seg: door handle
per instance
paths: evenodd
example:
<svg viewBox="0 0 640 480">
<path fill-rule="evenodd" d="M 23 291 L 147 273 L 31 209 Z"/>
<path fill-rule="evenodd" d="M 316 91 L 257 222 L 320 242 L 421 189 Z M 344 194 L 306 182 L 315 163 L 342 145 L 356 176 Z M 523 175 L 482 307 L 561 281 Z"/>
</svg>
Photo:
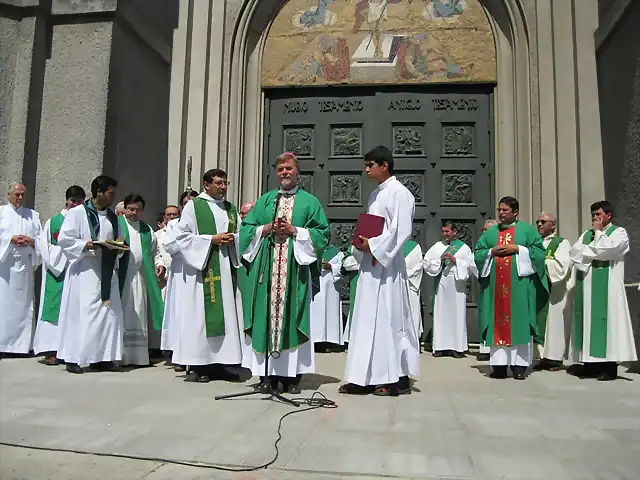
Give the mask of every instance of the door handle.
<svg viewBox="0 0 640 480">
<path fill-rule="evenodd" d="M 325 164 L 324 163 L 320 163 L 319 166 L 320 169 L 324 169 Z"/>
</svg>

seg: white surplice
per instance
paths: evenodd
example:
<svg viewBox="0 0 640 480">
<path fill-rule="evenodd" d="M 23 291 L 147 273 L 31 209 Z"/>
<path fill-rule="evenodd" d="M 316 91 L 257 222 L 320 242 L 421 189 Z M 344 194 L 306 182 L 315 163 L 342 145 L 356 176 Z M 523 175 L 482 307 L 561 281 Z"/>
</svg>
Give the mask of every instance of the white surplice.
<svg viewBox="0 0 640 480">
<path fill-rule="evenodd" d="M 616 227 L 609 237 L 601 231 L 596 231 L 594 239 L 588 246 L 583 243 L 584 232 L 570 250 L 570 254 L 576 269 L 585 273 L 583 285 L 584 309 L 584 314 L 582 351 L 572 351 L 574 361 L 581 362 L 615 362 L 636 361 L 637 357 L 632 326 L 624 284 L 624 256 L 629 252 L 629 239 L 626 230 L 621 227 Z M 590 341 L 592 280 L 591 263 L 595 260 L 610 262 L 608 285 L 608 291 L 600 294 L 608 296 L 606 358 L 590 356 Z"/>
<path fill-rule="evenodd" d="M 281 352 L 277 358 L 270 356 L 268 360 L 269 370 L 266 375 L 272 376 L 295 377 L 299 374 L 315 373 L 315 364 L 313 342 L 308 341 L 298 347 Z M 297 235 L 287 241 L 293 241 L 294 260 L 301 266 L 310 265 L 318 260 L 308 229 L 297 226 Z M 242 366 L 251 370 L 253 375 L 265 375 L 265 355 L 255 351 L 252 346 L 251 336 L 245 335 L 246 346 L 245 355 Z M 286 192 L 284 191 L 279 203 L 278 217 L 285 217 L 290 223 L 295 201 L 297 187 Z M 268 237 L 262 237 L 263 226 L 259 226 L 252 241 L 242 257 L 249 263 L 253 262 L 257 255 L 262 241 L 269 241 Z M 311 293 L 306 300 L 310 309 Z M 307 283 L 311 285 L 311 277 Z"/>
<path fill-rule="evenodd" d="M 169 256 L 170 262 L 166 274 L 167 282 L 166 286 L 163 290 L 164 294 L 165 305 L 161 337 L 161 350 L 170 351 L 174 349 L 179 330 L 179 317 L 180 299 L 184 296 L 186 289 L 186 282 L 184 260 L 180 251 L 176 238 L 178 231 L 177 226 L 180 219 L 174 219 L 169 221 L 163 230 L 162 243 L 163 259 L 165 254 Z"/>
<path fill-rule="evenodd" d="M 34 271 L 41 262 L 40 249 L 39 245 L 40 241 L 41 225 L 38 213 L 33 210 L 24 207 L 16 208 L 9 204 L 0 207 L 0 346 L 0 352 L 9 353 L 29 353 L 32 344 L 34 316 L 33 312 L 34 304 Z M 34 246 L 18 246 L 11 242 L 11 238 L 16 235 L 25 235 L 31 237 L 34 241 Z"/>
<path fill-rule="evenodd" d="M 479 343 L 479 349 L 478 353 L 481 355 L 486 355 L 490 354 L 490 346 L 485 343 L 487 342 L 483 341 Z M 469 266 L 469 274 L 473 276 L 474 278 L 478 279 L 479 275 L 477 268 L 474 260 Z"/>
<path fill-rule="evenodd" d="M 161 229 L 155 232 L 154 232 L 158 253 L 162 260 L 162 265 L 165 266 L 165 278 L 166 282 L 164 287 L 161 290 L 163 300 L 166 300 L 168 281 L 172 260 L 172 256 L 165 250 L 164 244 L 167 239 L 167 225 Z"/>
<path fill-rule="evenodd" d="M 68 211 L 58 236 L 58 244 L 63 250 L 69 262 L 65 276 L 59 319 L 60 339 L 57 356 L 66 362 L 83 366 L 93 363 L 118 361 L 122 360 L 123 330 L 122 309 L 117 276 L 115 269 L 111 281 L 110 302 L 103 302 L 101 298 L 101 273 L 102 249 L 86 250 L 86 243 L 91 241 L 91 231 L 85 207 L 80 205 Z M 105 211 L 98 211 L 100 225 L 98 241 L 114 240 L 113 229 Z"/>
<path fill-rule="evenodd" d="M 507 346 L 490 345 L 490 365 L 495 366 L 530 366 L 532 362 L 533 352 L 533 338 L 526 344 Z M 529 255 L 528 247 L 518 246 L 518 253 L 514 254 L 518 277 L 525 277 L 534 275 L 535 271 Z M 490 250 L 480 273 L 481 279 L 490 276 L 493 259 Z"/>
<path fill-rule="evenodd" d="M 384 217 L 385 223 L 382 235 L 369 239 L 370 253 L 353 250 L 360 263 L 360 272 L 349 338 L 349 345 L 345 375 L 346 382 L 361 386 L 390 384 L 398 381 L 400 377 L 419 374 L 419 345 L 411 310 L 406 267 L 402 252 L 403 245 L 411 236 L 415 202 L 413 195 L 393 176 L 378 186 L 369 199 L 368 214 Z"/>
<path fill-rule="evenodd" d="M 126 277 L 123 285 L 121 301 L 122 301 L 124 334 L 123 339 L 123 365 L 149 366 L 149 333 L 150 315 L 147 290 L 143 269 L 143 256 L 140 229 L 141 221 L 130 221 L 125 217 L 129 233 L 129 251 Z M 154 267 L 164 264 L 162 258 L 159 254 L 156 239 L 152 232 L 151 237 L 151 257 L 154 261 Z M 155 276 L 151 281 L 157 281 Z"/>
<path fill-rule="evenodd" d="M 569 339 L 573 314 L 573 288 L 575 284 L 575 276 L 571 275 L 573 264 L 570 253 L 571 245 L 568 240 L 563 239 L 556 250 L 554 259 L 545 259 L 545 267 L 551 283 L 551 289 L 550 293 L 544 345 L 537 345 L 539 357 L 560 362 L 567 357 Z M 551 241 L 557 235 L 553 233 L 542 240 L 546 250 Z"/>
<path fill-rule="evenodd" d="M 216 337 L 207 337 L 206 330 L 202 271 L 205 267 L 212 247 L 212 235 L 198 234 L 194 203 L 192 200 L 185 207 L 178 223 L 175 241 L 183 259 L 183 274 L 184 282 L 180 296 L 171 308 L 179 320 L 177 327 L 177 336 L 173 345 L 173 362 L 182 365 L 238 364 L 242 363 L 243 341 L 243 333 L 239 327 L 238 315 L 241 298 L 232 278 L 232 269 L 238 269 L 240 262 L 237 254 L 238 248 L 238 224 L 235 234 L 235 242 L 227 246 L 220 246 L 218 253 L 220 265 L 220 281 L 224 315 L 225 335 Z M 223 233 L 228 231 L 229 219 L 222 200 L 215 200 L 204 192 L 198 196 L 207 202 L 215 220 L 217 232 Z"/>
<path fill-rule="evenodd" d="M 41 283 L 40 306 L 33 344 L 33 349 L 36 354 L 44 352 L 55 352 L 59 346 L 60 338 L 60 321 L 52 322 L 46 321 L 42 321 L 42 310 L 44 305 L 45 287 L 47 276 L 44 270 L 45 268 L 58 277 L 65 271 L 68 263 L 67 258 L 62 249 L 59 245 L 54 245 L 50 243 L 51 235 L 50 225 L 51 219 L 48 219 L 41 233 L 39 245 L 43 268 L 41 279 Z M 64 217 L 68 210 L 64 209 L 60 212 Z"/>
<path fill-rule="evenodd" d="M 345 271 L 350 272 L 359 272 L 360 268 L 360 263 L 358 259 L 353 255 L 354 247 L 350 246 L 348 250 L 350 255 L 344 257 L 343 263 L 343 267 Z M 349 342 L 351 323 L 351 319 L 347 318 L 347 321 L 344 329 L 343 340 L 346 344 Z M 355 303 L 355 299 L 351 299 L 349 300 Z M 352 310 L 354 306 L 350 306 L 350 310 Z M 351 280 L 348 281 L 351 282 Z"/>
<path fill-rule="evenodd" d="M 451 350 L 458 352 L 465 352 L 468 348 L 466 314 L 466 284 L 469 277 L 470 267 L 474 261 L 473 253 L 467 245 L 463 244 L 454 254 L 456 261 L 445 266 L 441 257 L 450 246 L 441 241 L 433 245 L 426 253 L 424 259 L 424 270 L 429 276 L 436 277 L 440 275 L 437 293 L 433 302 L 433 352 Z M 439 280 L 434 278 L 434 282 Z"/>
<path fill-rule="evenodd" d="M 314 343 L 326 342 L 338 345 L 344 345 L 342 318 L 342 310 L 340 297 L 340 293 L 336 287 L 336 283 L 342 278 L 340 272 L 344 253 L 340 252 L 329 260 L 330 270 L 323 269 L 319 279 L 320 289 L 311 302 L 310 319 L 311 336 Z"/>
<path fill-rule="evenodd" d="M 409 292 L 409 296 L 414 324 L 414 327 L 418 336 L 418 341 L 420 341 L 423 332 L 422 309 L 420 297 L 421 291 L 421 286 L 423 274 L 423 265 L 422 250 L 420 245 L 416 245 L 405 257 L 405 262 L 407 273 Z"/>
</svg>

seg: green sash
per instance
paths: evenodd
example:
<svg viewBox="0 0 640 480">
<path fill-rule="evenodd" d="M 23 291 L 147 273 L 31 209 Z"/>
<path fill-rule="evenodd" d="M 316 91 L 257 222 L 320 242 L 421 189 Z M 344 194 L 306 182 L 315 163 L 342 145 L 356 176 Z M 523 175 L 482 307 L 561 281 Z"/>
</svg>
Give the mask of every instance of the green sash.
<svg viewBox="0 0 640 480">
<path fill-rule="evenodd" d="M 544 345 L 547 321 L 550 297 L 544 289 L 536 289 L 537 294 L 536 299 L 538 307 L 537 310 L 537 320 L 538 330 L 534 338 L 534 343 L 540 345 Z M 555 254 L 559 246 L 564 239 L 563 237 L 555 236 L 551 240 L 546 250 L 545 259 L 555 259 Z M 548 292 L 551 292 L 551 281 L 547 276 Z"/>
<path fill-rule="evenodd" d="M 591 307 L 590 330 L 590 356 L 598 358 L 606 358 L 608 310 L 608 286 L 610 265 L 609 261 L 593 260 L 591 264 Z M 576 275 L 576 291 L 574 312 L 575 316 L 574 337 L 574 349 L 581 351 L 583 347 L 584 323 L 584 286 L 585 272 L 577 270 Z M 583 244 L 588 245 L 594 240 L 596 233 L 592 230 L 588 230 L 583 237 Z M 604 232 L 608 237 L 616 230 L 616 226 L 610 224 Z"/>
<path fill-rule="evenodd" d="M 350 328 L 350 326 L 354 308 L 358 281 L 359 277 L 359 271 L 348 271 L 343 268 L 342 271 L 343 275 L 349 277 L 349 304 L 348 323 Z M 346 258 L 353 255 L 352 252 L 353 247 L 351 245 L 347 251 L 343 260 L 343 264 Z"/>
<path fill-rule="evenodd" d="M 403 246 L 403 252 L 402 250 L 403 257 L 405 257 L 418 245 L 415 241 L 411 240 L 408 240 Z"/>
<path fill-rule="evenodd" d="M 142 253 L 142 262 L 143 266 L 142 271 L 152 322 L 153 330 L 160 331 L 162 326 L 164 311 L 164 303 L 162 297 L 161 290 L 158 283 L 152 256 L 152 232 L 149 226 L 145 222 L 140 222 L 140 237 Z M 118 272 L 119 286 L 120 294 L 122 294 L 126 280 L 130 251 L 126 251 L 122 255 Z M 124 240 L 126 245 L 130 246 L 130 236 L 129 227 L 124 217 L 118 217 L 120 230 L 124 233 Z"/>
<path fill-rule="evenodd" d="M 111 291 L 111 282 L 118 252 L 103 248 L 101 258 L 101 270 L 100 274 L 101 288 L 101 298 L 103 302 L 110 303 Z M 86 212 L 91 234 L 92 241 L 98 241 L 100 232 L 100 225 L 99 214 L 97 208 L 91 198 L 83 203 Z M 118 239 L 118 218 L 113 211 L 106 209 L 107 217 L 112 226 L 114 239 Z"/>
<path fill-rule="evenodd" d="M 206 265 L 202 271 L 206 333 L 207 337 L 218 337 L 225 335 L 225 324 L 221 280 L 221 275 L 219 255 L 220 247 L 212 244 Z M 200 198 L 193 199 L 197 224 L 198 234 L 203 235 L 217 235 L 217 231 L 215 219 L 207 200 Z M 235 206 L 226 200 L 223 204 L 229 219 L 228 233 L 234 233 L 237 225 L 237 211 Z M 235 269 L 231 268 L 232 273 L 235 273 Z"/>
<path fill-rule="evenodd" d="M 58 321 L 65 273 L 64 271 L 58 276 L 54 275 L 50 270 L 46 269 L 45 289 L 41 320 L 47 322 L 54 323 Z M 65 217 L 61 212 L 50 219 L 50 235 L 49 242 L 53 245 L 58 245 L 58 235 Z"/>
<path fill-rule="evenodd" d="M 434 279 L 433 287 L 432 304 L 432 313 L 434 307 L 435 297 L 437 293 L 441 277 L 444 270 L 449 264 L 451 262 L 447 259 L 442 259 L 442 268 L 439 273 Z M 443 256 L 448 253 L 454 256 L 457 252 L 465 243 L 458 239 L 453 239 L 450 243 L 448 247 L 442 255 Z"/>
</svg>

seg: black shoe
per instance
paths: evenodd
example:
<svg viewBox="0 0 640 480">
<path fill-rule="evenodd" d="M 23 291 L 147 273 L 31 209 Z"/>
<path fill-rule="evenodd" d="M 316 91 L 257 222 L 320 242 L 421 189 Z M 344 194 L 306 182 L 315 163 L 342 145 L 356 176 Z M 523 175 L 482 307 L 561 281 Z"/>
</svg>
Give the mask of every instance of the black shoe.
<svg viewBox="0 0 640 480">
<path fill-rule="evenodd" d="M 570 375 L 575 376 L 582 379 L 589 378 L 597 378 L 601 373 L 598 368 L 598 364 L 590 363 L 584 364 L 574 364 L 567 368 L 567 373 Z"/>
<path fill-rule="evenodd" d="M 287 393 L 295 395 L 300 395 L 302 392 L 300 386 L 297 384 L 293 383 L 288 386 Z"/>
<path fill-rule="evenodd" d="M 194 371 L 191 371 L 184 379 L 185 382 L 192 383 L 208 383 L 210 382 L 210 378 L 206 375 L 200 375 Z"/>
<path fill-rule="evenodd" d="M 434 351 L 432 355 L 434 356 L 432 357 L 443 357 L 444 355 L 444 351 Z"/>
<path fill-rule="evenodd" d="M 182 365 L 177 365 L 172 369 L 176 372 L 185 372 L 186 370 L 186 366 Z"/>
<path fill-rule="evenodd" d="M 614 375 L 608 372 L 604 372 L 606 373 L 601 373 L 597 378 L 598 381 L 612 381 L 617 379 L 617 375 Z"/>
<path fill-rule="evenodd" d="M 548 370 L 550 366 L 547 360 L 543 358 L 542 358 L 533 366 L 533 370 L 538 371 Z"/>
<path fill-rule="evenodd" d="M 512 366 L 511 369 L 513 374 L 513 378 L 516 380 L 524 380 L 526 377 L 525 372 L 526 374 L 526 367 L 522 366 Z"/>
<path fill-rule="evenodd" d="M 84 372 L 83 368 L 81 367 L 77 364 L 66 364 L 66 371 L 70 373 L 77 374 L 83 374 Z"/>
<path fill-rule="evenodd" d="M 451 356 L 456 359 L 465 358 L 466 356 L 464 352 L 453 351 L 453 352 Z"/>
<path fill-rule="evenodd" d="M 477 355 L 477 361 L 489 361 L 490 359 L 490 354 L 485 353 L 481 353 Z"/>
<path fill-rule="evenodd" d="M 489 376 L 490 378 L 497 379 L 506 379 L 508 375 L 507 374 L 507 367 L 505 366 L 494 366 L 493 368 L 492 366 L 492 371 Z"/>
</svg>

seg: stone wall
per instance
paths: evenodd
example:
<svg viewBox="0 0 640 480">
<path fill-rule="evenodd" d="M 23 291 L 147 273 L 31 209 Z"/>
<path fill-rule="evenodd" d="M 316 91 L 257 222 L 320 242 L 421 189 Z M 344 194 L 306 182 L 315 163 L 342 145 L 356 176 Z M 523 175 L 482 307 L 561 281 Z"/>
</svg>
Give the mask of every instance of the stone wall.
<svg viewBox="0 0 640 480">
<path fill-rule="evenodd" d="M 625 283 L 635 283 L 640 281 L 640 31 L 637 27 L 640 23 L 640 2 L 631 1 L 623 12 L 615 12 L 617 2 L 608 0 L 601 5 L 601 25 L 609 24 L 606 19 L 611 15 L 619 15 L 619 20 L 602 35 L 603 40 L 597 52 L 599 90 L 602 128 L 602 139 L 606 198 L 614 204 L 616 213 L 616 223 L 627 228 L 632 248 L 626 257 L 625 267 Z M 640 351 L 640 292 L 635 287 L 627 289 L 630 310 L 633 317 L 637 343 Z"/>
</svg>

